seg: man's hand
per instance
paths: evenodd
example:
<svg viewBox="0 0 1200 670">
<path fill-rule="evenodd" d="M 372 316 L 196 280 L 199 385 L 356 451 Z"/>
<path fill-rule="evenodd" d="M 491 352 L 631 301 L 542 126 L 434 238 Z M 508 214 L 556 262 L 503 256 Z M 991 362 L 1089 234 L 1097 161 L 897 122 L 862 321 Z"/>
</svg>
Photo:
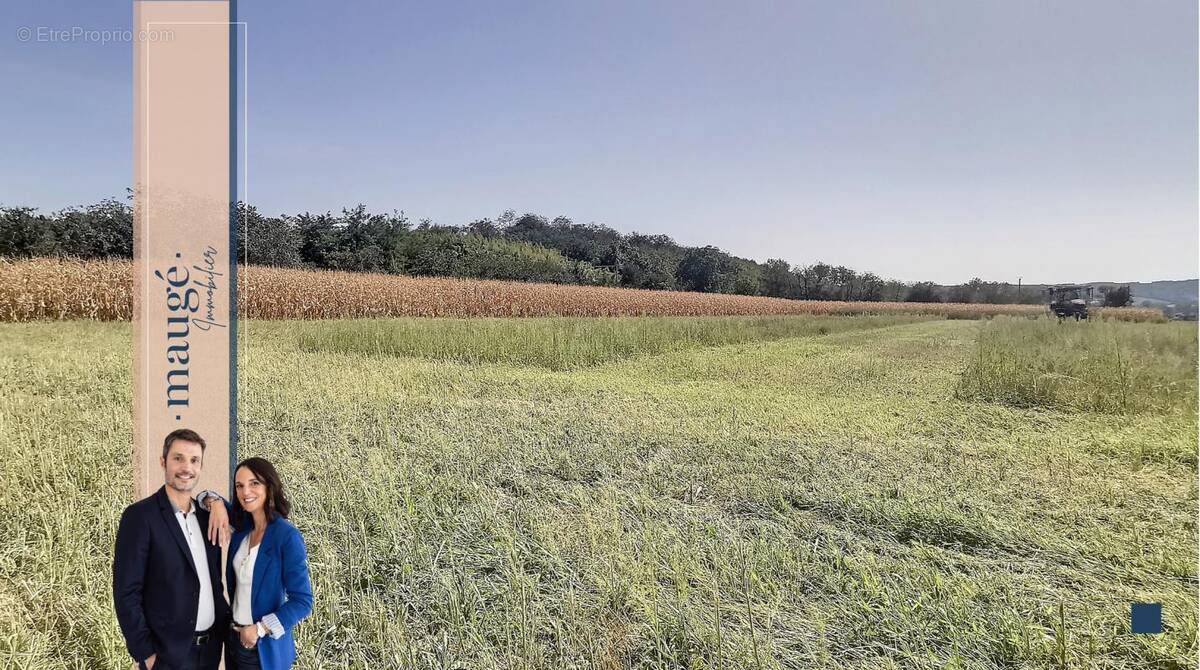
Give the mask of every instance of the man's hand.
<svg viewBox="0 0 1200 670">
<path fill-rule="evenodd" d="M 143 661 L 144 664 L 147 670 L 149 670 L 153 668 L 155 664 L 156 660 L 156 654 L 153 654 Z"/>
<path fill-rule="evenodd" d="M 251 649 L 256 646 L 258 639 L 258 635 L 257 626 L 253 624 L 239 627 L 240 642 L 245 649 Z"/>
<path fill-rule="evenodd" d="M 224 547 L 228 545 L 230 538 L 230 528 L 227 510 L 223 502 L 213 496 L 204 498 L 204 504 L 209 509 L 208 538 L 211 543 Z"/>
</svg>

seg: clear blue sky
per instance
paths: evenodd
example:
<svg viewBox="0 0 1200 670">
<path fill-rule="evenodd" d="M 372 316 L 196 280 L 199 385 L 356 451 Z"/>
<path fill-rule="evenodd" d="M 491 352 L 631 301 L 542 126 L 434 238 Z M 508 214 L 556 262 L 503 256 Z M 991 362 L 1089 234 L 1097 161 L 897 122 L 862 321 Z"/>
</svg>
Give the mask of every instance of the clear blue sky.
<svg viewBox="0 0 1200 670">
<path fill-rule="evenodd" d="M 974 276 L 1003 281 L 1141 281 L 1197 276 L 1197 10 L 1195 2 L 1022 1 L 628 2 L 338 2 L 242 0 L 240 18 L 249 24 L 249 199 L 268 214 L 336 210 L 356 203 L 455 225 L 511 209 L 610 225 L 618 230 L 668 234 L 686 245 L 713 244 L 745 257 L 829 262 L 898 279 L 958 283 Z M 0 202 L 52 209 L 122 194 L 131 179 L 131 45 L 125 44 L 19 42 L 19 27 L 125 29 L 132 21 L 129 1 L 44 1 L 7 4 L 0 44 L 4 159 L 0 159 Z"/>
</svg>

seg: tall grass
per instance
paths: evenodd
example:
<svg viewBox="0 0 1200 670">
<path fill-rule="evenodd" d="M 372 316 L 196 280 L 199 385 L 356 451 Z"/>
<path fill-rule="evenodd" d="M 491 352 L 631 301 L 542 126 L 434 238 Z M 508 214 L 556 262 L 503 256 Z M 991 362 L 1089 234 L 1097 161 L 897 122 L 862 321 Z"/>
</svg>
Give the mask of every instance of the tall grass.
<svg viewBox="0 0 1200 670">
<path fill-rule="evenodd" d="M 867 317 L 806 316 L 740 317 L 558 317 L 527 319 L 423 319 L 349 320 L 295 323 L 299 344 L 306 351 L 418 357 L 468 363 L 502 363 L 542 367 L 557 370 L 570 370 L 637 356 L 702 347 L 836 333 L 912 323 L 933 317 L 890 315 Z"/>
<path fill-rule="evenodd" d="M 1059 323 L 1051 318 L 1032 320 L 999 318 L 982 325 L 976 348 L 968 360 L 957 388 L 957 396 L 1016 406 L 1114 414 L 1196 412 L 1197 399 L 1197 332 L 1195 323 L 1139 324 L 1104 321 Z"/>
</svg>

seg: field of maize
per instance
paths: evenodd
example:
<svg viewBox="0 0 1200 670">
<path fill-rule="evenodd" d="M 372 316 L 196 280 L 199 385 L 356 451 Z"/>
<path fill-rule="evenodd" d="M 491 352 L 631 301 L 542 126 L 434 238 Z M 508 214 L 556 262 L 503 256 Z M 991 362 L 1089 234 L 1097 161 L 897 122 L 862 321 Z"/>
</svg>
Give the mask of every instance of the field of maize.
<svg viewBox="0 0 1200 670">
<path fill-rule="evenodd" d="M 272 268 L 253 266 L 239 270 L 239 313 L 245 319 L 305 319 L 393 317 L 674 316 L 738 315 L 751 316 L 806 314 L 904 314 L 970 318 L 999 315 L 1037 315 L 1046 312 L 1040 305 L 809 301 L 750 296 L 448 278 L 438 278 Z M 81 261 L 56 259 L 0 260 L 0 322 L 76 319 L 108 321 L 130 320 L 133 308 L 133 263 L 126 261 Z M 1157 310 L 1125 308 L 1103 311 L 1103 317 L 1138 321 L 1163 319 Z"/>
</svg>

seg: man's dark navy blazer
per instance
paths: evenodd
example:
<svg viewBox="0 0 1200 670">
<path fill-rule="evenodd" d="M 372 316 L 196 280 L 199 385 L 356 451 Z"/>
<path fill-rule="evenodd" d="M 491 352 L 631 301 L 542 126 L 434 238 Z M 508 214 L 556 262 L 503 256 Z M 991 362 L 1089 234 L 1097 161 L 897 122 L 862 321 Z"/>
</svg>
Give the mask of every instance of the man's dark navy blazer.
<svg viewBox="0 0 1200 670">
<path fill-rule="evenodd" d="M 198 575 L 186 540 L 164 486 L 154 494 L 127 507 L 122 515 L 116 539 L 113 568 L 113 595 L 117 617 L 129 652 L 136 662 L 157 653 L 156 666 L 175 667 L 186 663 L 195 629 L 201 579 L 209 579 L 212 585 L 215 619 L 213 633 L 221 640 L 227 632 L 231 613 L 222 589 L 220 548 L 207 539 L 208 512 L 192 502 L 192 506 L 204 535 L 209 575 Z"/>
</svg>

